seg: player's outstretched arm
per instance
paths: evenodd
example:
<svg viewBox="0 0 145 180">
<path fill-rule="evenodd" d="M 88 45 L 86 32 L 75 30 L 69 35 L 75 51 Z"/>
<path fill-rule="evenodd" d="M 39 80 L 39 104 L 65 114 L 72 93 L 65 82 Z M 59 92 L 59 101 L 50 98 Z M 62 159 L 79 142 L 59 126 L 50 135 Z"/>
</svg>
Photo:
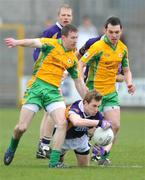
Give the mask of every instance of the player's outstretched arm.
<svg viewBox="0 0 145 180">
<path fill-rule="evenodd" d="M 5 41 L 6 46 L 9 46 L 7 47 L 12 48 L 17 46 L 28 47 L 37 48 L 41 48 L 42 46 L 42 44 L 39 39 L 23 39 L 19 40 L 12 38 L 6 38 Z"/>
</svg>

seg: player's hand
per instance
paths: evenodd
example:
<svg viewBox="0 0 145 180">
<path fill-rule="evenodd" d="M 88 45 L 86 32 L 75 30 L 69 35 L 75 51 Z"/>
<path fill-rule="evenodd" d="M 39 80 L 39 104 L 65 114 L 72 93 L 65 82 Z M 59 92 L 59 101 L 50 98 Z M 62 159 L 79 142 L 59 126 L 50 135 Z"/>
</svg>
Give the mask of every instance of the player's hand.
<svg viewBox="0 0 145 180">
<path fill-rule="evenodd" d="M 134 85 L 132 84 L 131 84 L 127 86 L 128 90 L 128 93 L 132 95 L 134 94 L 136 89 Z"/>
<path fill-rule="evenodd" d="M 102 123 L 101 128 L 103 129 L 107 129 L 111 127 L 112 127 L 111 124 L 112 123 L 106 120 L 102 120 Z"/>
<path fill-rule="evenodd" d="M 5 41 L 6 47 L 7 45 L 10 49 L 11 48 L 16 46 L 16 40 L 13 38 L 6 38 Z"/>
<path fill-rule="evenodd" d="M 100 147 L 96 145 L 95 144 L 92 150 L 93 155 L 98 156 L 103 156 L 105 153 L 105 151 L 103 147 Z"/>
</svg>

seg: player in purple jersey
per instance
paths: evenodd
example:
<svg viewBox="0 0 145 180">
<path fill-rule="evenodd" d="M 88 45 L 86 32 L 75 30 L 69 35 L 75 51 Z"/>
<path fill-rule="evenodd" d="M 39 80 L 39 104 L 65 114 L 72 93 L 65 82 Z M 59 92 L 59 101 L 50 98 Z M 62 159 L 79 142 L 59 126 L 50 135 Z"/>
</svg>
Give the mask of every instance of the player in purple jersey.
<svg viewBox="0 0 145 180">
<path fill-rule="evenodd" d="M 50 144 L 51 138 L 54 128 L 54 124 L 50 117 L 48 113 L 44 112 L 44 114 L 43 118 L 41 122 L 40 131 L 40 139 L 37 152 L 36 153 L 36 157 L 39 158 L 45 158 L 49 156 L 50 150 L 49 146 L 48 145 Z M 71 23 L 73 18 L 73 11 L 71 7 L 69 5 L 65 4 L 61 6 L 58 11 L 58 21 L 51 27 L 47 29 L 42 33 L 41 37 L 45 37 L 58 39 L 61 38 L 61 31 L 62 27 L 66 25 Z M 34 61 L 38 61 L 36 60 L 40 58 L 38 57 L 41 56 L 41 53 L 39 48 L 36 48 L 33 53 Z"/>
<path fill-rule="evenodd" d="M 100 106 L 102 98 L 102 95 L 95 90 L 88 92 L 83 100 L 75 101 L 72 105 L 67 108 L 66 113 L 68 127 L 66 135 L 66 138 L 62 149 L 62 153 L 60 161 L 63 162 L 65 153 L 69 150 L 74 150 L 77 159 L 78 165 L 79 166 L 88 166 L 89 164 L 90 159 L 89 152 L 90 148 L 89 143 L 88 132 L 90 128 L 94 130 L 95 132 L 96 127 L 101 127 L 104 129 L 106 129 L 110 127 L 110 123 L 108 121 L 104 120 L 104 118 L 100 112 L 98 111 L 98 107 Z"/>
<path fill-rule="evenodd" d="M 63 5 L 59 8 L 58 13 L 58 20 L 54 25 L 43 31 L 43 33 L 39 36 L 41 37 L 45 37 L 58 39 L 61 38 L 61 31 L 62 27 L 66 25 L 71 23 L 72 21 L 73 16 L 72 15 L 72 9 L 69 5 L 65 4 L 66 5 Z M 34 53 L 33 51 L 33 56 L 35 62 L 38 58 L 40 53 L 40 49 L 39 48 L 35 48 Z"/>
</svg>

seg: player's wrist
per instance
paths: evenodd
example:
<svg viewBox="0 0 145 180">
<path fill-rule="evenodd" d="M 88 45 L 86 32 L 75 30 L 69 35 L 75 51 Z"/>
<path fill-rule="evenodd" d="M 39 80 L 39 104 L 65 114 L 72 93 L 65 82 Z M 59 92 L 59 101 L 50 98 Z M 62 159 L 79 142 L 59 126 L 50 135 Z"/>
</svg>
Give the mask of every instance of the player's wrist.
<svg viewBox="0 0 145 180">
<path fill-rule="evenodd" d="M 129 88 L 130 88 L 134 85 L 131 83 L 130 83 L 126 86 Z"/>
<path fill-rule="evenodd" d="M 102 120 L 99 120 L 98 125 L 97 123 L 97 127 L 101 127 L 102 125 Z"/>
</svg>

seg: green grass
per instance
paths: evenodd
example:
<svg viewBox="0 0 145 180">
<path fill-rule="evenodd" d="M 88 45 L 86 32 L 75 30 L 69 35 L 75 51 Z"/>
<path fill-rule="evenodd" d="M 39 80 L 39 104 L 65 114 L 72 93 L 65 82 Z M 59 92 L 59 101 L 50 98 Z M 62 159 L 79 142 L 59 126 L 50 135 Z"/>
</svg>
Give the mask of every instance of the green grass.
<svg viewBox="0 0 145 180">
<path fill-rule="evenodd" d="M 48 169 L 48 160 L 36 160 L 35 155 L 39 137 L 39 130 L 41 118 L 43 114 L 40 112 L 33 121 L 30 126 L 28 130 L 22 138 L 16 153 L 14 160 L 10 166 L 3 166 L 3 156 L 5 151 L 8 146 L 15 125 L 18 120 L 19 112 L 15 109 L 1 109 L 0 112 L 0 180 L 46 180 L 44 179 L 51 180 L 63 179 L 70 180 L 106 180 L 145 180 L 145 122 L 145 112 L 141 111 L 123 111 L 121 119 L 121 128 L 117 143 L 113 148 L 110 157 L 112 162 L 112 166 L 104 168 L 98 167 L 95 163 L 91 163 L 91 167 L 87 168 L 80 168 L 74 167 L 76 164 L 75 154 L 71 151 L 67 154 L 65 162 L 73 167 L 69 169 Z"/>
</svg>

